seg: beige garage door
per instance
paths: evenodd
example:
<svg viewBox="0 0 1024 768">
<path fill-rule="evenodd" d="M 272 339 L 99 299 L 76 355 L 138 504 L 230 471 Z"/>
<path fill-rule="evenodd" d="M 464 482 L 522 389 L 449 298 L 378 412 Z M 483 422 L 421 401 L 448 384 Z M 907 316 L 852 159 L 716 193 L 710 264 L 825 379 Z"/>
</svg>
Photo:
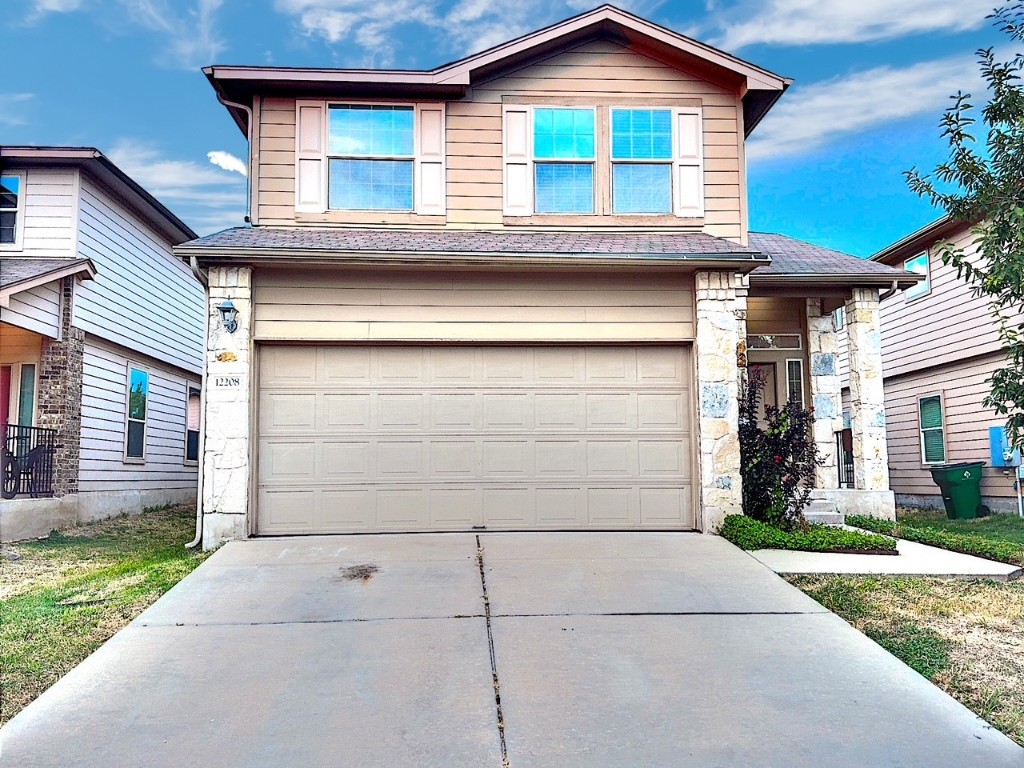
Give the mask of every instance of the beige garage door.
<svg viewBox="0 0 1024 768">
<path fill-rule="evenodd" d="M 261 533 L 542 529 L 582 529 L 693 528 L 690 348 L 686 347 L 419 347 L 266 346 L 260 348 L 257 529 Z"/>
</svg>

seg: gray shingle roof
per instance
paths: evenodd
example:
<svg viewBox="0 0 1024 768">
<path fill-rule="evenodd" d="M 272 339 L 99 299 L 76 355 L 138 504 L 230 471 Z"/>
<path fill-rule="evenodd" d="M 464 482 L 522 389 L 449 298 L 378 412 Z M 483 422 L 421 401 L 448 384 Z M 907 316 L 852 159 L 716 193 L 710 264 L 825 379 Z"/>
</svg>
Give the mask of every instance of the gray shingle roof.
<svg viewBox="0 0 1024 768">
<path fill-rule="evenodd" d="M 346 228 L 288 228 L 254 227 L 229 229 L 186 243 L 183 249 L 279 249 L 293 251 L 382 252 L 417 254 L 461 253 L 466 254 L 618 256 L 629 257 L 659 256 L 666 257 L 752 258 L 758 256 L 758 250 L 706 234 L 681 232 L 647 233 L 565 231 L 530 232 L 502 230 L 480 231 L 458 230 L 413 230 Z"/>
<path fill-rule="evenodd" d="M 766 276 L 777 277 L 795 275 L 859 276 L 860 275 L 906 277 L 905 271 L 779 234 L 750 232 L 749 244 L 772 258 L 771 265 L 758 267 L 752 277 Z"/>
<path fill-rule="evenodd" d="M 0 288 L 5 287 L 33 279 L 71 265 L 80 260 L 59 258 L 37 258 L 4 257 L 0 259 Z"/>
</svg>

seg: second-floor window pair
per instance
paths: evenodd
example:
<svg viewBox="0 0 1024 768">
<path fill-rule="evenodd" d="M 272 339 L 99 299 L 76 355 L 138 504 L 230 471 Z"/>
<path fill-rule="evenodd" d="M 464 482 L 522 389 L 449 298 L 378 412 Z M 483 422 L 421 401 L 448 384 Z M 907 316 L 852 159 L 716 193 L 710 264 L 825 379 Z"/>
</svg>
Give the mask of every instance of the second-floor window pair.
<svg viewBox="0 0 1024 768">
<path fill-rule="evenodd" d="M 515 119 L 505 121 L 508 198 L 530 200 L 529 210 L 509 210 L 510 215 L 610 213 L 614 214 L 697 215 L 702 203 L 701 182 L 700 111 L 665 108 L 609 108 L 606 129 L 599 130 L 597 108 L 523 106 L 509 108 Z M 327 123 L 328 207 L 335 210 L 413 211 L 416 207 L 417 112 L 412 105 L 330 104 Z M 609 164 L 605 174 L 597 165 L 603 161 Z"/>
<path fill-rule="evenodd" d="M 533 112 L 533 145 L 535 200 L 535 213 L 566 213 L 589 214 L 595 211 L 595 163 L 597 158 L 596 113 L 594 109 L 535 108 Z M 610 146 L 611 168 L 612 212 L 618 214 L 670 214 L 672 210 L 672 172 L 673 150 L 672 113 L 670 109 L 612 109 Z"/>
</svg>

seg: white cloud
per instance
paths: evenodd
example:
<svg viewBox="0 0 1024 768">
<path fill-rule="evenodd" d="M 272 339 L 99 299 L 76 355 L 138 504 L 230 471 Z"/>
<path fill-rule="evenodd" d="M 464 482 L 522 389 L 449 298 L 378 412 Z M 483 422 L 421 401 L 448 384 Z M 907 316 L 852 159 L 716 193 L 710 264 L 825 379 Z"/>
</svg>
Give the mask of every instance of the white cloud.
<svg viewBox="0 0 1024 768">
<path fill-rule="evenodd" d="M 79 10 L 82 6 L 84 0 L 32 0 L 30 11 L 30 18 L 35 19 L 50 13 L 67 13 Z"/>
<path fill-rule="evenodd" d="M 146 29 L 165 35 L 167 39 L 167 47 L 158 56 L 159 63 L 171 68 L 191 70 L 213 63 L 226 46 L 217 29 L 217 14 L 225 0 L 195 0 L 194 4 L 183 9 L 181 3 L 168 0 L 117 0 L 127 11 L 132 22 Z"/>
<path fill-rule="evenodd" d="M 26 104 L 35 96 L 30 93 L 0 93 L 0 124 L 12 126 L 26 123 L 27 119 L 24 113 Z"/>
<path fill-rule="evenodd" d="M 156 146 L 146 142 L 130 139 L 124 139 L 117 142 L 107 154 L 112 161 L 148 191 L 176 212 L 197 231 L 208 232 L 228 226 L 243 225 L 245 204 L 246 184 L 237 172 L 220 170 L 203 163 L 166 157 Z M 225 152 L 221 154 L 242 163 Z"/>
<path fill-rule="evenodd" d="M 211 163 L 227 171 L 235 172 L 247 178 L 247 167 L 245 162 L 230 153 L 220 150 L 207 152 L 207 156 Z"/>
<path fill-rule="evenodd" d="M 754 3 L 749 1 L 727 11 L 717 11 L 713 25 L 722 31 L 710 42 L 727 50 L 735 50 L 754 44 L 804 45 L 830 43 L 851 43 L 894 39 L 908 35 L 939 31 L 963 31 L 981 27 L 993 7 L 994 0 L 772 0 Z"/>
<path fill-rule="evenodd" d="M 880 67 L 794 89 L 779 103 L 757 129 L 747 148 L 747 157 L 756 158 L 800 154 L 824 145 L 839 136 L 854 133 L 897 120 L 923 114 L 934 114 L 937 120 L 940 111 L 949 105 L 949 96 L 958 91 L 978 93 L 983 86 L 974 57 L 961 56 L 923 62 L 904 68 Z"/>
<path fill-rule="evenodd" d="M 295 17 L 303 34 L 320 38 L 331 44 L 337 44 L 350 38 L 365 51 L 365 64 L 371 66 L 388 66 L 395 58 L 395 42 L 391 33 L 396 27 L 414 23 L 435 28 L 439 21 L 436 11 L 436 0 L 275 0 L 275 9 L 284 14 Z"/>
</svg>

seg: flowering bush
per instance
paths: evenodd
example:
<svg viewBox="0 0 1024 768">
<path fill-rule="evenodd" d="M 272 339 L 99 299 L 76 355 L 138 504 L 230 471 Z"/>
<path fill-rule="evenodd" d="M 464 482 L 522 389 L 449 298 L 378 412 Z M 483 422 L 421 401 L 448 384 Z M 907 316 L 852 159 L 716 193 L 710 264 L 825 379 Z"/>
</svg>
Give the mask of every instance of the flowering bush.
<svg viewBox="0 0 1024 768">
<path fill-rule="evenodd" d="M 813 411 L 791 402 L 780 408 L 765 405 L 763 422 L 759 418 L 767 374 L 755 369 L 749 375 L 747 385 L 740 398 L 739 430 L 744 514 L 784 530 L 807 526 L 802 514 L 808 503 L 816 466 L 822 464 L 812 437 Z"/>
</svg>

